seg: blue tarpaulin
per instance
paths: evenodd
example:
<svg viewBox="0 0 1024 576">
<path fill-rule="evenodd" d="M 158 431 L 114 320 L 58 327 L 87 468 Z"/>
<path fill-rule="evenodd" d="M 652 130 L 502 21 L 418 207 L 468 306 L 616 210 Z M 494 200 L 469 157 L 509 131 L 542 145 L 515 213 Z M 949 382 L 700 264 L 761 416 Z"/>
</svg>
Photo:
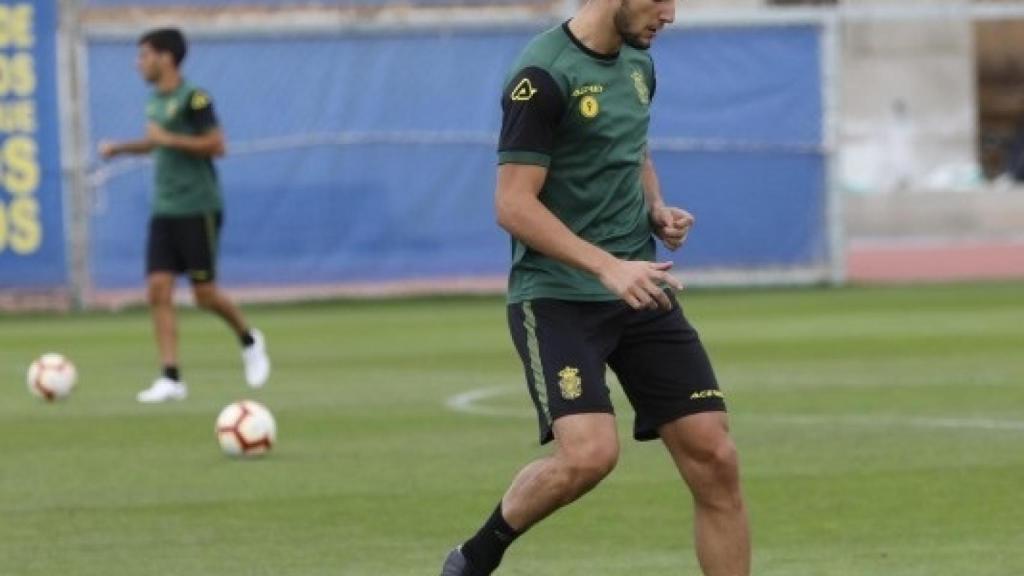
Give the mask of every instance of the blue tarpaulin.
<svg viewBox="0 0 1024 576">
<path fill-rule="evenodd" d="M 196 41 L 184 69 L 189 80 L 209 90 L 235 153 L 218 163 L 227 203 L 220 276 L 228 284 L 296 284 L 503 275 L 509 255 L 507 236 L 494 223 L 495 140 L 500 124 L 499 99 L 508 67 L 532 34 L 525 31 L 428 32 L 300 38 L 293 37 Z M 695 212 L 699 223 L 686 249 L 673 258 L 685 267 L 792 267 L 821 265 L 827 257 L 819 29 L 811 27 L 676 30 L 659 37 L 654 53 L 658 75 L 651 136 L 666 198 Z M 110 179 L 100 192 L 101 202 L 93 217 L 92 276 L 99 290 L 141 285 L 151 173 L 145 168 Z M 93 139 L 134 137 L 143 133 L 146 88 L 136 75 L 134 43 L 94 40 L 89 43 L 90 121 Z"/>
</svg>

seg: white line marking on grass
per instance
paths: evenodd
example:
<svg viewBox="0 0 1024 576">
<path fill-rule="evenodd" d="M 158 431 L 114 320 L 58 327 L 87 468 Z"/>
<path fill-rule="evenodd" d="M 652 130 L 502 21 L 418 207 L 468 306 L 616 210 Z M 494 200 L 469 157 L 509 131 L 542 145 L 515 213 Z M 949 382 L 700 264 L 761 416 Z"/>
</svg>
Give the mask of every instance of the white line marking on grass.
<svg viewBox="0 0 1024 576">
<path fill-rule="evenodd" d="M 906 427 L 928 429 L 975 430 L 992 431 L 1024 431 L 1024 421 L 974 418 L 917 417 L 896 415 L 843 415 L 755 415 L 739 418 L 771 421 L 786 424 L 819 426 L 826 425 Z"/>
<path fill-rule="evenodd" d="M 472 390 L 458 394 L 447 399 L 445 403 L 446 407 L 456 412 L 485 416 L 497 417 L 532 418 L 536 416 L 531 410 L 488 406 L 480 404 L 485 400 L 518 392 L 517 388 L 503 387 L 491 387 Z"/>
<path fill-rule="evenodd" d="M 977 418 L 927 417 L 907 416 L 895 414 L 883 415 L 861 415 L 839 414 L 831 415 L 739 414 L 732 417 L 739 422 L 750 421 L 776 423 L 787 425 L 826 426 L 889 427 L 898 427 L 924 429 L 970 430 L 1024 432 L 1024 421 Z M 455 412 L 482 416 L 508 418 L 535 418 L 533 410 L 508 407 L 488 406 L 486 400 L 521 392 L 517 387 L 486 387 L 467 391 L 448 398 L 445 403 L 446 407 Z"/>
</svg>

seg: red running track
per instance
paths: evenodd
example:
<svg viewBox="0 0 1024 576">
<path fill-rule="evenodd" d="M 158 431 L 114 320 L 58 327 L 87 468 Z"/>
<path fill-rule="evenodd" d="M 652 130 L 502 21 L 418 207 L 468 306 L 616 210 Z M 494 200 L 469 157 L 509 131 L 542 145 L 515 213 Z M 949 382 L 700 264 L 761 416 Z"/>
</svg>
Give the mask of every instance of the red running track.
<svg viewBox="0 0 1024 576">
<path fill-rule="evenodd" d="M 1024 279 L 1024 239 L 1008 241 L 947 241 L 941 240 L 885 241 L 866 240 L 850 242 L 847 254 L 847 279 L 856 283 L 868 283 L 941 282 L 948 281 Z"/>
</svg>

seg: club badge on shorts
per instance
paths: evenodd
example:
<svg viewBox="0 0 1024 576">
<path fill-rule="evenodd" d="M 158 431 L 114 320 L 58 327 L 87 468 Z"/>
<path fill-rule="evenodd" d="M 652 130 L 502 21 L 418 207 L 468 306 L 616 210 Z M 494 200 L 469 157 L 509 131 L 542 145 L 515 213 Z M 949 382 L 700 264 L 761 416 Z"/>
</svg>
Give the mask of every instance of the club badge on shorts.
<svg viewBox="0 0 1024 576">
<path fill-rule="evenodd" d="M 579 368 L 567 367 L 557 373 L 560 379 L 559 384 L 562 397 L 567 400 L 574 400 L 578 398 L 582 395 L 582 380 L 579 374 Z"/>
</svg>

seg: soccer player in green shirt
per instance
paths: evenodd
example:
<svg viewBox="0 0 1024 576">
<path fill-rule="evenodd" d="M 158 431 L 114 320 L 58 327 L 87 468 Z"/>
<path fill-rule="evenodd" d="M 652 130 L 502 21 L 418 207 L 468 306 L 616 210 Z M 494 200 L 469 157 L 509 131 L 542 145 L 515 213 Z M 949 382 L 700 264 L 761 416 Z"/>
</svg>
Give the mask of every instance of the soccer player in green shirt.
<svg viewBox="0 0 1024 576">
<path fill-rule="evenodd" d="M 216 257 L 223 210 L 219 183 L 213 160 L 225 153 L 224 133 L 219 126 L 209 94 L 187 82 L 179 69 L 188 49 L 184 35 L 176 29 L 159 29 L 144 34 L 138 44 L 138 68 L 144 80 L 155 88 L 146 107 L 148 123 L 145 138 L 138 141 L 100 143 L 100 153 L 106 160 L 122 154 L 153 154 L 155 161 L 155 191 L 147 247 L 147 274 L 148 296 L 163 372 L 150 387 L 137 394 L 139 402 L 152 403 L 185 399 L 188 390 L 181 378 L 178 362 L 176 319 L 172 299 L 176 275 L 184 273 L 190 278 L 196 303 L 224 319 L 240 340 L 246 383 L 254 388 L 263 386 L 269 378 L 270 364 L 263 335 L 257 330 L 250 329 L 238 309 L 216 285 Z"/>
<path fill-rule="evenodd" d="M 537 412 L 541 443 L 554 442 L 553 453 L 524 467 L 478 532 L 447 555 L 441 576 L 482 576 L 492 574 L 513 541 L 532 526 L 595 487 L 616 466 L 619 448 L 615 419 L 605 379 L 606 365 L 615 372 L 635 412 L 634 437 L 638 440 L 661 439 L 693 496 L 697 558 L 706 576 L 747 576 L 750 571 L 750 539 L 736 450 L 728 430 L 724 398 L 697 333 L 685 318 L 673 292 L 682 286 L 669 272 L 672 263 L 655 263 L 655 236 L 673 251 L 681 247 L 694 220 L 688 212 L 665 205 L 647 146 L 650 102 L 656 91 L 653 63 L 646 50 L 663 26 L 675 20 L 675 0 L 589 0 L 568 23 L 534 37 L 515 64 L 504 91 L 496 205 L 499 223 L 512 235 L 512 263 L 509 280 L 508 322 Z"/>
</svg>

